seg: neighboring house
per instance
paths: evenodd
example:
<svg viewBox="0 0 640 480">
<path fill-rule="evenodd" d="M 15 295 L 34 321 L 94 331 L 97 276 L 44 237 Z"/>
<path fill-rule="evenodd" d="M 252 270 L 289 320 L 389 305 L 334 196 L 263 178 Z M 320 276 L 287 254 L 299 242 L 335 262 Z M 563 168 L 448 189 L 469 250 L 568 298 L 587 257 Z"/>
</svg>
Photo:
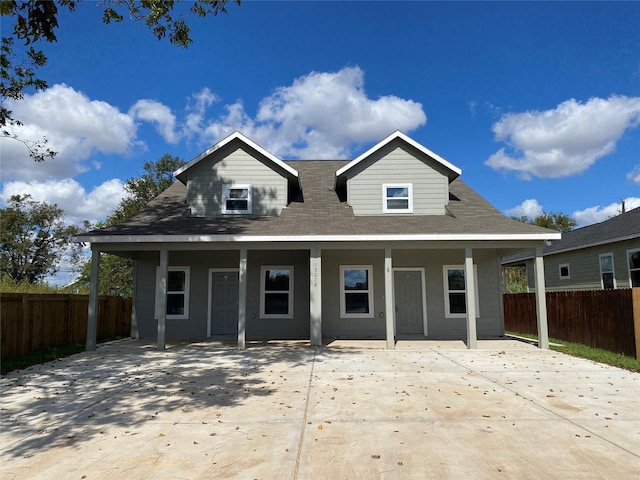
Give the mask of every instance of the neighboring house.
<svg viewBox="0 0 640 480">
<path fill-rule="evenodd" d="M 640 208 L 636 208 L 599 223 L 580 228 L 563 234 L 561 240 L 556 240 L 543 247 L 543 253 L 545 273 L 545 283 L 547 290 L 583 290 L 640 287 Z M 503 266 L 519 266 L 526 265 L 528 285 L 533 285 L 533 252 L 526 252 L 503 259 Z"/>
<path fill-rule="evenodd" d="M 79 235 L 77 241 L 91 243 L 93 267 L 87 349 L 95 348 L 95 325 L 100 251 L 135 259 L 134 336 L 156 339 L 159 350 L 164 348 L 166 339 L 200 339 L 223 336 L 237 338 L 239 348 L 244 348 L 246 339 L 310 339 L 313 346 L 322 344 L 322 338 L 383 338 L 392 349 L 397 336 L 410 335 L 431 338 L 464 338 L 471 349 L 479 336 L 495 336 L 504 334 L 500 281 L 500 257 L 519 251 L 542 247 L 544 241 L 561 238 L 557 232 L 507 219 L 459 178 L 461 170 L 402 133 L 394 133 L 352 161 L 283 161 L 236 131 L 175 172 L 178 181 L 151 202 L 144 210 L 124 223 Z M 546 312 L 541 294 L 539 304 L 542 347 L 546 341 Z"/>
</svg>

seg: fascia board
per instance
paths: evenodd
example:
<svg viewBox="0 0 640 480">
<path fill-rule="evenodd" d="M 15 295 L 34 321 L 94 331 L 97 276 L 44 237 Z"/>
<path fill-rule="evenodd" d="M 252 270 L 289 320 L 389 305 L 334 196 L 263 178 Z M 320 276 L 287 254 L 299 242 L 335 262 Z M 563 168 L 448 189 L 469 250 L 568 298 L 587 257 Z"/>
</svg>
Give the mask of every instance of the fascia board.
<svg viewBox="0 0 640 480">
<path fill-rule="evenodd" d="M 298 235 L 257 235 L 253 236 L 247 235 L 111 235 L 85 236 L 81 235 L 74 237 L 72 241 L 78 243 L 163 243 L 167 242 L 176 243 L 194 243 L 198 242 L 213 243 L 242 242 L 272 242 L 276 243 L 293 242 L 358 242 L 381 241 L 530 241 L 560 240 L 561 233 L 541 234 L 409 234 L 387 235 L 310 235 L 306 236 Z"/>
<path fill-rule="evenodd" d="M 454 173 L 458 176 L 462 175 L 462 170 L 434 152 L 414 140 L 398 130 L 393 133 L 377 144 L 353 160 L 343 167 L 336 171 L 336 177 L 340 176 L 370 156 L 385 145 L 398 138 L 402 139 L 404 141 L 423 153 L 432 158 Z"/>
</svg>

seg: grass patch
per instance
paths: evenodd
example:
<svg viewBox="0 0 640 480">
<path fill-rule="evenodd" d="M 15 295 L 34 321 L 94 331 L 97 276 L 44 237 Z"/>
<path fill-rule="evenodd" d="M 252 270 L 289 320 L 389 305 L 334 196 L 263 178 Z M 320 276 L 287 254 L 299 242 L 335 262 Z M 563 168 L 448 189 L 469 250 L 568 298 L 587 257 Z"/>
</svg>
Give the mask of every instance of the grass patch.
<svg viewBox="0 0 640 480">
<path fill-rule="evenodd" d="M 81 352 L 85 350 L 85 345 L 81 344 L 72 344 L 58 347 L 50 347 L 43 349 L 34 351 L 24 355 L 17 357 L 2 359 L 0 366 L 0 374 L 4 375 L 12 371 L 26 368 L 30 366 L 47 362 L 72 355 Z"/>
<path fill-rule="evenodd" d="M 597 362 L 620 368 L 634 372 L 640 372 L 640 361 L 632 357 L 617 353 L 597 348 L 590 347 L 582 344 L 569 342 L 559 339 L 549 338 L 549 342 L 557 345 L 550 345 L 550 349 L 570 355 L 587 359 Z M 538 340 L 536 335 L 507 332 L 508 335 L 513 335 Z"/>
<path fill-rule="evenodd" d="M 30 366 L 44 363 L 73 355 L 85 351 L 85 344 L 76 343 L 62 346 L 50 347 L 34 351 L 21 356 L 3 359 L 0 363 L 0 374 L 4 375 L 12 371 L 23 369 Z M 118 339 L 127 338 L 122 336 L 105 338 L 98 340 L 98 344 Z"/>
</svg>

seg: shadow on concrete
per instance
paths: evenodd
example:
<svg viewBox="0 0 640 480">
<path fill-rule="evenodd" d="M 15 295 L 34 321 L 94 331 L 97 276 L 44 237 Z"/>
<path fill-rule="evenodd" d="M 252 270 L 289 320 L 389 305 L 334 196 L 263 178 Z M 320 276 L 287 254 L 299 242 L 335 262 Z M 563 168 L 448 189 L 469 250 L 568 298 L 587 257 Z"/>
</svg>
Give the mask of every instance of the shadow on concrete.
<svg viewBox="0 0 640 480">
<path fill-rule="evenodd" d="M 274 410 L 264 415 L 275 414 L 281 407 L 287 415 L 298 414 L 306 399 L 306 392 L 290 391 L 286 380 L 295 375 L 309 376 L 316 356 L 316 349 L 309 347 L 308 342 L 266 341 L 248 342 L 248 348 L 242 352 L 226 342 L 207 342 L 170 344 L 165 351 L 157 351 L 155 344 L 126 340 L 99 346 L 95 352 L 85 352 L 9 374 L 1 379 L 2 403 L 0 446 L 3 456 L 28 456 L 55 446 L 73 446 L 102 435 L 108 427 L 120 427 L 128 432 L 153 422 L 162 423 L 165 412 L 182 411 L 185 422 L 212 423 L 224 421 L 216 413 L 216 408 L 238 407 L 237 412 L 251 413 L 249 404 L 254 397 L 274 397 Z M 331 350 L 331 356 L 348 354 L 355 349 Z"/>
</svg>

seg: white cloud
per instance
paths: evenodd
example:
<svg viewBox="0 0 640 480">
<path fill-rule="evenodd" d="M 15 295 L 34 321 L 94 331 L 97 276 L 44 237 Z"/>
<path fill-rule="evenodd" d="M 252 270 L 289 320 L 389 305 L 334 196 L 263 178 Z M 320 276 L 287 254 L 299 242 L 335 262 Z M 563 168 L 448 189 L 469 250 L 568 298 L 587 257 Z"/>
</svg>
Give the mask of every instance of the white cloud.
<svg viewBox="0 0 640 480">
<path fill-rule="evenodd" d="M 174 144 L 180 140 L 180 137 L 176 131 L 176 117 L 166 105 L 154 100 L 144 99 L 138 101 L 129 109 L 129 115 L 133 118 L 146 121 L 155 124 L 156 130 L 163 138 L 167 143 Z"/>
<path fill-rule="evenodd" d="M 635 184 L 640 186 L 640 164 L 634 167 L 627 175 L 627 180 Z"/>
<path fill-rule="evenodd" d="M 125 195 L 124 184 L 118 179 L 113 179 L 105 182 L 88 192 L 75 180 L 68 178 L 60 180 L 36 181 L 15 181 L 4 184 L 0 194 L 0 198 L 5 204 L 12 195 L 19 195 L 30 194 L 34 200 L 51 204 L 55 204 L 65 212 L 66 221 L 70 224 L 81 225 L 85 219 L 93 223 L 99 220 L 104 220 L 116 207 Z"/>
<path fill-rule="evenodd" d="M 521 217 L 525 216 L 530 219 L 534 219 L 539 216 L 543 213 L 543 206 L 535 199 L 527 199 L 517 206 L 507 210 L 504 212 L 508 216 Z"/>
<path fill-rule="evenodd" d="M 575 211 L 572 216 L 576 219 L 579 227 L 581 227 L 601 222 L 621 213 L 621 203 L 612 203 L 604 207 L 599 205 L 581 210 Z M 640 197 L 628 197 L 624 199 L 626 212 L 627 211 L 640 207 Z"/>
<path fill-rule="evenodd" d="M 275 92 L 261 101 L 255 118 L 250 117 L 245 111 L 241 101 L 226 105 L 224 114 L 206 124 L 203 120 L 203 109 L 198 110 L 188 118 L 187 126 L 190 133 L 198 135 L 203 142 L 210 144 L 235 130 L 241 131 L 264 147 L 277 155 L 289 158 L 348 158 L 351 146 L 378 140 L 396 130 L 410 131 L 426 123 L 426 116 L 420 103 L 391 96 L 384 96 L 374 99 L 368 97 L 364 89 L 364 72 L 358 67 L 346 67 L 337 72 L 321 73 L 313 72 L 294 80 L 292 85 L 277 88 Z M 199 105 L 204 108 L 217 99 L 208 98 L 208 103 Z"/>
<path fill-rule="evenodd" d="M 585 103 L 581 103 L 573 99 L 563 102 L 553 110 L 506 114 L 492 126 L 496 141 L 506 142 L 507 147 L 500 149 L 484 163 L 494 169 L 519 172 L 522 179 L 529 179 L 533 176 L 548 178 L 555 178 L 571 176 L 583 172 L 599 159 L 613 152 L 617 142 L 628 129 L 637 127 L 640 122 L 640 97 L 611 96 L 607 99 L 593 98 Z"/>
<path fill-rule="evenodd" d="M 105 102 L 90 99 L 85 95 L 64 84 L 57 84 L 46 90 L 25 96 L 23 100 L 6 102 L 15 117 L 25 125 L 13 127 L 13 131 L 22 138 L 37 140 L 43 137 L 48 140 L 47 147 L 59 153 L 54 159 L 43 162 L 34 167 L 34 162 L 28 155 L 28 151 L 22 143 L 5 137 L 0 138 L 0 147 L 2 151 L 2 168 L 4 180 L 29 180 L 71 177 L 89 169 L 83 162 L 96 152 L 122 154 L 127 154 L 136 143 L 136 126 L 131 117 Z"/>
</svg>

